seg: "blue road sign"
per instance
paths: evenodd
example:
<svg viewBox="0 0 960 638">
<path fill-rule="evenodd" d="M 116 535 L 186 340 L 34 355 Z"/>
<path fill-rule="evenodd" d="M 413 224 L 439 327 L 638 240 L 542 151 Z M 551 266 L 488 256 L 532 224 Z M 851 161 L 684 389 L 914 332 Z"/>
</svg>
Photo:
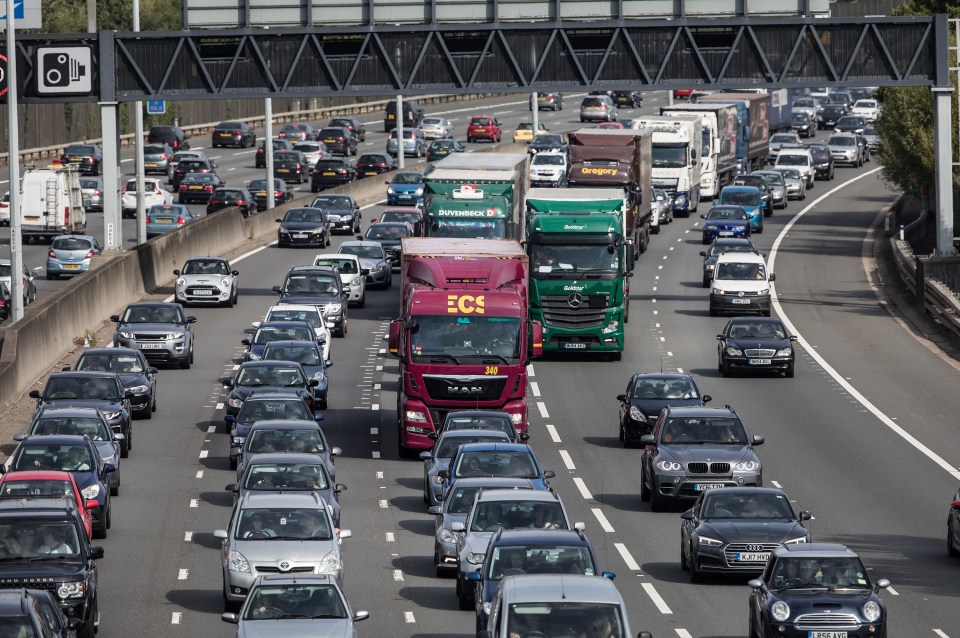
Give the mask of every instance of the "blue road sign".
<svg viewBox="0 0 960 638">
<path fill-rule="evenodd" d="M 165 114 L 165 100 L 147 100 L 147 113 L 151 115 L 161 115 Z"/>
<path fill-rule="evenodd" d="M 15 0 L 14 5 L 14 18 L 16 22 L 15 27 L 18 29 L 28 28 L 29 29 L 42 29 L 41 4 L 40 0 Z M 6 22 L 6 6 L 5 2 L 0 2 L 0 22 Z M 5 25 L 0 25 L 0 28 L 5 28 Z"/>
</svg>

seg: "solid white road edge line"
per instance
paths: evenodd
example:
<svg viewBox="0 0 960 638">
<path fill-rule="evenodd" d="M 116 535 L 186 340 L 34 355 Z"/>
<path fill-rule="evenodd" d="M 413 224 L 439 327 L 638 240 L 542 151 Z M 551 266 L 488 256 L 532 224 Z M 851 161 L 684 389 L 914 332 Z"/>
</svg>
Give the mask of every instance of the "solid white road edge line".
<svg viewBox="0 0 960 638">
<path fill-rule="evenodd" d="M 780 303 L 776 289 L 774 286 L 771 290 L 771 304 L 789 331 L 798 337 L 797 341 L 812 358 L 846 391 L 859 403 L 885 425 L 954 478 L 960 480 L 960 472 L 941 457 L 897 424 L 856 389 L 841 375 L 806 341 L 786 315 Z M 774 242 L 768 262 L 768 272 L 775 272 L 775 262 L 779 248 L 790 230 L 803 216 L 824 200 L 847 186 L 882 170 L 878 167 L 838 185 L 822 195 L 796 214 L 784 227 Z"/>
</svg>

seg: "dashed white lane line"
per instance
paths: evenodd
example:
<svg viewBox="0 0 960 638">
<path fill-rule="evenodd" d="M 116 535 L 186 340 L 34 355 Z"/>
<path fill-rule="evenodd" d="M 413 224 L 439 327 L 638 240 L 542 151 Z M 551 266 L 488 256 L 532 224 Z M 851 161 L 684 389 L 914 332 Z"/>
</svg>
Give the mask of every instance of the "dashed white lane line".
<svg viewBox="0 0 960 638">
<path fill-rule="evenodd" d="M 940 629 L 933 629 L 934 633 L 941 638 L 949 638 L 949 636 Z"/>
<path fill-rule="evenodd" d="M 382 471 L 377 471 L 376 474 L 376 478 L 380 480 L 384 479 L 384 472 Z"/>
<path fill-rule="evenodd" d="M 378 411 L 380 407 L 381 406 L 377 403 L 378 404 L 372 404 L 371 406 L 371 410 L 376 411 Z"/>
<path fill-rule="evenodd" d="M 597 519 L 602 529 L 607 533 L 611 533 L 615 532 L 615 530 L 607 519 L 600 508 L 592 508 L 591 510 L 594 515 Z"/>
<path fill-rule="evenodd" d="M 535 371 L 533 365 L 534 364 L 528 364 L 526 367 L 526 371 L 528 376 L 531 377 L 535 377 Z"/>
<path fill-rule="evenodd" d="M 544 402 L 538 400 L 537 405 L 538 409 L 541 415 L 544 419 L 549 418 L 549 414 L 546 406 Z"/>
<path fill-rule="evenodd" d="M 395 542 L 395 534 L 392 532 L 386 532 L 385 535 L 385 542 Z"/>
<path fill-rule="evenodd" d="M 559 453 L 562 459 L 567 470 L 574 471 L 576 468 L 572 458 L 569 453 L 565 450 L 559 450 Z"/>
<path fill-rule="evenodd" d="M 189 569 L 179 569 L 178 572 L 178 580 L 187 580 L 189 575 Z"/>
<path fill-rule="evenodd" d="M 614 543 L 614 547 L 615 547 L 628 568 L 632 571 L 640 571 L 641 568 L 627 548 L 624 543 Z"/>
<path fill-rule="evenodd" d="M 384 499 L 383 500 L 379 500 L 379 507 L 382 509 L 387 509 L 388 507 L 388 501 Z"/>
<path fill-rule="evenodd" d="M 374 427 L 370 428 L 370 434 L 373 435 L 377 435 L 379 432 L 379 428 L 377 427 Z"/>
<path fill-rule="evenodd" d="M 186 531 L 184 535 L 184 541 L 187 542 L 192 542 L 193 532 L 191 531 Z"/>
<path fill-rule="evenodd" d="M 199 504 L 199 500 L 197 499 L 190 499 L 189 507 L 194 508 L 198 508 Z"/>
<path fill-rule="evenodd" d="M 198 470 L 196 473 L 196 478 L 198 479 L 202 479 L 204 474 L 204 471 L 202 470 Z"/>
<path fill-rule="evenodd" d="M 885 590 L 894 596 L 899 596 L 899 594 L 892 586 L 888 586 Z"/>
<path fill-rule="evenodd" d="M 217 411 L 223 409 L 225 404 L 221 402 L 218 402 L 215 407 Z M 214 431 L 215 430 L 215 426 L 213 426 Z"/>
<path fill-rule="evenodd" d="M 665 615 L 668 615 L 673 613 L 671 609 L 657 591 L 653 584 L 648 582 L 645 582 L 640 584 L 660 612 Z"/>
<path fill-rule="evenodd" d="M 671 351 L 667 351 L 666 355 L 669 357 L 673 357 L 674 356 L 672 352 Z"/>
<path fill-rule="evenodd" d="M 377 459 L 381 458 L 381 453 L 378 451 L 372 451 L 372 457 L 373 459 Z"/>
<path fill-rule="evenodd" d="M 177 625 L 181 623 L 182 617 L 182 612 L 173 612 L 171 618 L 171 624 Z"/>
<path fill-rule="evenodd" d="M 771 483 L 774 487 L 778 489 L 782 489 L 782 485 L 777 482 L 778 481 L 771 481 Z"/>
<path fill-rule="evenodd" d="M 402 570 L 396 569 L 394 570 L 393 571 L 393 577 L 394 581 L 399 582 L 403 582 L 404 578 Z"/>
<path fill-rule="evenodd" d="M 539 386 L 537 382 L 531 381 L 529 383 L 533 396 L 537 397 L 541 397 L 541 394 Z"/>
<path fill-rule="evenodd" d="M 582 478 L 576 477 L 572 479 L 574 483 L 581 495 L 585 500 L 592 500 L 593 498 L 591 493 L 585 484 Z"/>
<path fill-rule="evenodd" d="M 692 638 L 692 635 L 686 629 L 682 628 L 675 628 L 675 631 L 679 638 Z"/>
<path fill-rule="evenodd" d="M 550 424 L 546 424 L 545 426 L 551 438 L 554 443 L 561 443 L 562 441 L 554 425 Z"/>
<path fill-rule="evenodd" d="M 679 368 L 678 366 L 677 371 L 680 374 L 684 374 L 684 372 L 683 368 Z"/>
<path fill-rule="evenodd" d="M 199 459 L 203 459 L 208 457 L 209 451 L 207 450 L 201 450 L 199 454 Z"/>
<path fill-rule="evenodd" d="M 409 624 L 415 623 L 416 621 L 414 615 L 412 611 L 405 611 L 404 614 L 405 622 Z"/>
<path fill-rule="evenodd" d="M 216 425 L 212 425 L 207 428 L 207 433 L 209 434 L 216 433 L 217 427 Z M 216 409 L 220 409 L 219 407 Z"/>
</svg>

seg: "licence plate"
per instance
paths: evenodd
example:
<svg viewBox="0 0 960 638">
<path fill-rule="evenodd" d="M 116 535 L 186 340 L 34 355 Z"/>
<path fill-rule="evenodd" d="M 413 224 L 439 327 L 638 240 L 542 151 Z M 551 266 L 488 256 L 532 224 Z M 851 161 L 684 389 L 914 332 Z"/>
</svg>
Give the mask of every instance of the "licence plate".
<svg viewBox="0 0 960 638">
<path fill-rule="evenodd" d="M 324 142 L 327 143 L 334 143 L 338 140 L 332 139 L 325 139 Z"/>
<path fill-rule="evenodd" d="M 164 224 L 168 224 L 173 223 L 173 219 L 171 218 L 158 218 L 154 221 L 157 223 Z"/>
<path fill-rule="evenodd" d="M 203 186 L 197 185 L 191 185 L 190 187 L 189 185 L 189 190 L 202 190 L 203 188 Z"/>
<path fill-rule="evenodd" d="M 395 119 L 395 115 L 393 114 L 388 114 L 387 119 L 391 120 Z"/>
<path fill-rule="evenodd" d="M 69 161 L 76 162 L 81 162 L 85 159 L 81 157 L 73 157 L 69 159 L 71 160 Z"/>
<path fill-rule="evenodd" d="M 138 345 L 140 349 L 163 349 L 165 344 L 156 343 L 140 343 Z"/>
<path fill-rule="evenodd" d="M 563 346 L 566 349 L 586 349 L 587 344 L 583 343 L 564 343 Z"/>
<path fill-rule="evenodd" d="M 153 168 L 157 167 L 157 163 L 144 163 L 145 167 L 149 167 Z"/>
<path fill-rule="evenodd" d="M 849 632 L 843 631 L 809 631 L 807 635 L 810 638 L 847 638 Z"/>
<path fill-rule="evenodd" d="M 767 553 L 738 553 L 735 559 L 739 562 L 766 562 L 771 554 Z"/>
<path fill-rule="evenodd" d="M 26 216 L 23 218 L 27 219 L 25 220 L 36 221 L 40 219 L 40 217 L 38 216 Z"/>
<path fill-rule="evenodd" d="M 197 290 L 193 292 L 193 294 L 199 296 L 211 296 L 214 292 L 210 290 Z"/>
<path fill-rule="evenodd" d="M 771 359 L 748 359 L 748 365 L 771 365 Z"/>
<path fill-rule="evenodd" d="M 65 264 L 62 266 L 66 269 L 79 269 L 81 265 L 77 264 Z"/>
<path fill-rule="evenodd" d="M 281 173 L 286 173 L 290 172 L 290 170 L 285 168 L 278 169 L 278 172 Z"/>
<path fill-rule="evenodd" d="M 739 298 L 735 298 L 730 301 L 735 304 L 742 304 L 746 305 L 750 304 L 750 300 L 749 299 Z"/>
<path fill-rule="evenodd" d="M 371 176 L 378 174 L 374 171 L 368 171 L 364 173 L 366 174 L 364 175 Z"/>
<path fill-rule="evenodd" d="M 324 173 L 323 171 L 323 176 L 335 176 L 335 172 L 329 171 L 325 171 Z"/>
<path fill-rule="evenodd" d="M 308 235 L 305 233 L 297 233 L 293 234 L 294 239 L 295 238 L 302 239 L 307 237 Z"/>
<path fill-rule="evenodd" d="M 704 491 L 711 489 L 721 488 L 725 486 L 723 483 L 708 483 L 704 484 L 702 483 L 698 483 L 694 485 L 694 490 L 699 492 Z"/>
<path fill-rule="evenodd" d="M 719 234 L 721 236 L 730 236 L 734 234 L 733 231 L 720 231 Z"/>
<path fill-rule="evenodd" d="M 258 192 L 256 196 L 259 197 L 266 197 L 266 192 L 262 191 L 260 192 Z"/>
</svg>

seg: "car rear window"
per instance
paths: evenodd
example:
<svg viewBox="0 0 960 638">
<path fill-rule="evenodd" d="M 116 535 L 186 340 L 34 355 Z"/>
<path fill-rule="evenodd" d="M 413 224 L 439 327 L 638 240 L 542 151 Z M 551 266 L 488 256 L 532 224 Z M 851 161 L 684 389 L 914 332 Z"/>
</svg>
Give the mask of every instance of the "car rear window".
<svg viewBox="0 0 960 638">
<path fill-rule="evenodd" d="M 332 170 L 344 168 L 344 162 L 336 160 L 322 160 L 317 162 L 316 166 L 316 170 Z"/>
<path fill-rule="evenodd" d="M 478 126 L 489 126 L 491 123 L 491 119 L 484 117 L 480 117 L 476 118 L 472 118 L 471 125 Z"/>
<path fill-rule="evenodd" d="M 92 248 L 92 244 L 89 240 L 77 237 L 69 237 L 65 238 L 58 238 L 53 241 L 52 248 L 56 250 L 88 250 Z"/>
<path fill-rule="evenodd" d="M 238 122 L 224 122 L 216 126 L 216 130 L 242 130 L 242 124 Z"/>
</svg>

